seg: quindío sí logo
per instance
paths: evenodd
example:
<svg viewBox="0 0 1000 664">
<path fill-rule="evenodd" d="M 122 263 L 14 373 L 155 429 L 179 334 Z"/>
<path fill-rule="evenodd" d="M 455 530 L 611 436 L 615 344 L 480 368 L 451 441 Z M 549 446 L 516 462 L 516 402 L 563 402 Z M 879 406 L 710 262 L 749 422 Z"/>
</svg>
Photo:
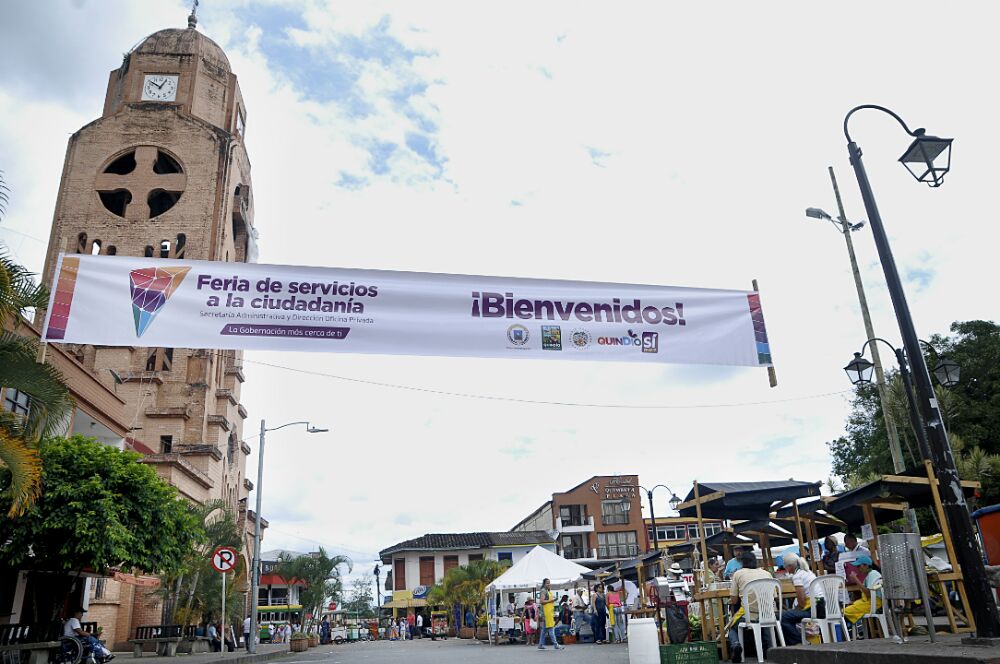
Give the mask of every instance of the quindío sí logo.
<svg viewBox="0 0 1000 664">
<path fill-rule="evenodd" d="M 141 337 L 151 324 L 166 303 L 179 286 L 191 268 L 187 267 L 171 267 L 167 268 L 152 267 L 133 270 L 129 273 L 130 281 L 130 290 L 133 315 L 137 337 Z"/>
</svg>

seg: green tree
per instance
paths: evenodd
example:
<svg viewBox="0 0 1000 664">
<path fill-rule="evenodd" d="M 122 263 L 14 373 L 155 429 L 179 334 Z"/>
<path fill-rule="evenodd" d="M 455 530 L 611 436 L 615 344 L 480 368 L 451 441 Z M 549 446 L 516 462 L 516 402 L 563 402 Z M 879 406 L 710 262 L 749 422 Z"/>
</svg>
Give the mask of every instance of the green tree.
<svg viewBox="0 0 1000 664">
<path fill-rule="evenodd" d="M 295 556 L 285 553 L 280 554 L 274 572 L 290 584 L 300 581 L 303 585 L 298 592 L 304 613 L 313 615 L 310 624 L 316 620 L 330 599 L 340 602 L 342 591 L 341 567 L 347 567 L 349 572 L 352 568 L 352 562 L 349 557 L 341 555 L 329 556 L 323 547 L 319 547 L 317 552 L 299 556 Z"/>
<path fill-rule="evenodd" d="M 953 451 L 960 474 L 966 479 L 975 479 L 983 483 L 983 495 L 986 500 L 1000 499 L 1000 468 L 995 460 L 1000 451 L 1000 326 L 990 321 L 975 320 L 953 323 L 950 328 L 952 336 L 933 335 L 929 342 L 933 349 L 926 352 L 927 365 L 933 368 L 942 355 L 946 355 L 961 366 L 961 381 L 950 389 L 935 384 L 935 394 L 951 438 Z M 871 385 L 857 386 L 845 429 L 845 435 L 829 443 L 833 464 L 833 471 L 848 487 L 855 486 L 866 477 L 893 472 L 881 407 L 875 387 Z M 920 458 L 915 434 L 910 424 L 909 406 L 898 372 L 890 370 L 887 374 L 889 391 L 888 406 L 890 416 L 896 424 L 903 442 L 904 459 L 908 468 L 920 467 Z"/>
<path fill-rule="evenodd" d="M 138 462 L 139 455 L 114 448 L 80 436 L 44 439 L 40 447 L 43 491 L 39 499 L 19 516 L 0 520 L 0 565 L 29 570 L 107 573 L 112 570 L 174 571 L 182 567 L 197 540 L 198 524 L 187 504 L 178 497 L 176 488 L 158 477 L 152 467 Z M 9 509 L 11 497 L 2 497 L 0 509 Z"/>
<path fill-rule="evenodd" d="M 432 587 L 428 594 L 427 601 L 430 606 L 461 606 L 463 617 L 467 608 L 480 608 L 486 597 L 486 587 L 509 567 L 509 561 L 499 562 L 495 560 L 478 560 L 467 565 L 450 569 L 445 575 L 440 583 Z"/>
<path fill-rule="evenodd" d="M 362 617 L 370 618 L 375 616 L 374 596 L 372 590 L 372 579 L 366 576 L 353 579 L 350 585 L 350 595 L 342 607 L 348 611 L 356 612 Z"/>
</svg>

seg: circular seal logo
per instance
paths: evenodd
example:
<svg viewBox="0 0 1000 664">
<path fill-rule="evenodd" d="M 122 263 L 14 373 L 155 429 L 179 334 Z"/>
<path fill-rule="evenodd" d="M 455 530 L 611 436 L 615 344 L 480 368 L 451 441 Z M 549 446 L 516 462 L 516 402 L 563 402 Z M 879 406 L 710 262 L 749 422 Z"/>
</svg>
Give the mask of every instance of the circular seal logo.
<svg viewBox="0 0 1000 664">
<path fill-rule="evenodd" d="M 520 324 L 513 324 L 507 330 L 507 337 L 510 343 L 516 346 L 524 346 L 529 341 L 529 332 L 528 328 Z"/>
<path fill-rule="evenodd" d="M 585 348 L 591 344 L 592 338 L 589 332 L 581 329 L 571 331 L 570 342 L 573 347 L 579 349 Z"/>
</svg>

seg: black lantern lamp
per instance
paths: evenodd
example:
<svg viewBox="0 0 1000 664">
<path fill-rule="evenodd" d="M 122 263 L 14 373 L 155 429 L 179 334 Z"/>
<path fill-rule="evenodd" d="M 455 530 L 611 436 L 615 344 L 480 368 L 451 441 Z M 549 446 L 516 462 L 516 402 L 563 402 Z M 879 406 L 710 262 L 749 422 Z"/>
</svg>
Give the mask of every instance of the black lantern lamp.
<svg viewBox="0 0 1000 664">
<path fill-rule="evenodd" d="M 872 377 L 874 370 L 874 364 L 865 359 L 859 352 L 855 352 L 854 357 L 844 368 L 844 369 L 853 385 L 870 384 L 872 381 Z"/>
<path fill-rule="evenodd" d="M 954 140 L 924 135 L 925 129 L 916 129 L 912 133 L 916 138 L 899 160 L 918 181 L 927 183 L 930 187 L 939 187 L 943 182 L 944 177 L 950 168 L 951 145 Z"/>
<path fill-rule="evenodd" d="M 946 388 L 951 388 L 958 384 L 960 377 L 960 366 L 946 356 L 941 356 L 939 361 L 933 369 L 932 372 L 940 384 Z"/>
<path fill-rule="evenodd" d="M 672 495 L 668 503 L 671 509 L 672 510 L 676 511 L 677 507 L 682 501 L 674 492 Z"/>
</svg>

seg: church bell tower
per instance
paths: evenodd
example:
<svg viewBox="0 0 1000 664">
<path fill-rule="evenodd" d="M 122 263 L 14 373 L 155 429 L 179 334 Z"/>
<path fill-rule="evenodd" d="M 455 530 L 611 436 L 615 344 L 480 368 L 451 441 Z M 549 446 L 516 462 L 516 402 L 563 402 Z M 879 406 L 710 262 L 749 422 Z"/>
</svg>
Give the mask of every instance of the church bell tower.
<svg viewBox="0 0 1000 664">
<path fill-rule="evenodd" d="M 243 142 L 247 113 L 237 80 L 221 47 L 197 31 L 193 14 L 186 29 L 164 29 L 149 36 L 125 56 L 121 66 L 110 74 L 102 115 L 76 132 L 69 141 L 53 220 L 44 276 L 49 285 L 59 252 L 232 262 L 255 260 L 250 163 Z M 174 348 L 67 346 L 68 351 L 126 401 L 126 417 L 133 424 L 125 445 L 144 454 L 143 462 L 154 465 L 159 475 L 177 486 L 183 496 L 196 503 L 222 498 L 246 523 L 246 499 L 252 486 L 244 473 L 250 448 L 241 440 L 246 411 L 239 401 L 244 378 L 241 352 Z"/>
</svg>

